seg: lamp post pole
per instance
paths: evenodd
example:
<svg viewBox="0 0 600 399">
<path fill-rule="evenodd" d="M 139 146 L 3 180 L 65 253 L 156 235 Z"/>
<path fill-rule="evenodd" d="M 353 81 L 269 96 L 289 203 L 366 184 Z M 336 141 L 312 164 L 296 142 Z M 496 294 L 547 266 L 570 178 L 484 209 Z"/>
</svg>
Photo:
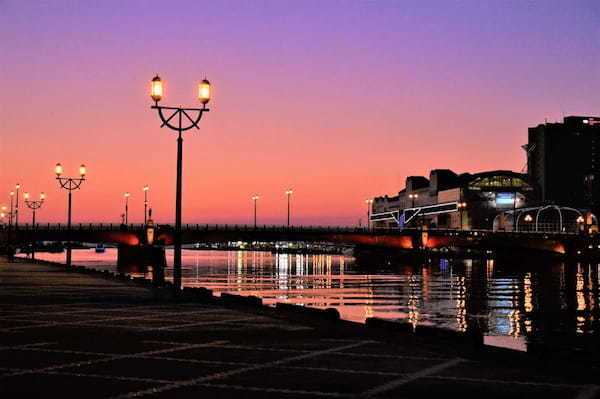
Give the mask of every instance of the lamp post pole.
<svg viewBox="0 0 600 399">
<path fill-rule="evenodd" d="M 129 191 L 124 194 L 125 200 L 125 218 L 124 223 L 125 221 L 125 225 L 128 225 L 128 202 L 130 195 Z"/>
<path fill-rule="evenodd" d="M 8 239 L 9 245 L 12 245 L 11 236 L 12 228 L 12 224 L 14 212 L 13 205 L 13 198 L 16 192 L 12 191 L 9 193 L 10 197 L 10 205 L 9 220 Z"/>
<path fill-rule="evenodd" d="M 15 230 L 18 230 L 18 226 L 19 200 L 19 191 L 21 187 L 21 186 L 18 182 L 15 187 L 16 189 L 16 197 L 15 216 Z"/>
<path fill-rule="evenodd" d="M 31 255 L 31 259 L 34 260 L 35 258 L 36 234 L 37 236 L 36 215 L 36 210 L 40 208 L 43 204 L 45 199 L 45 194 L 42 192 L 40 195 L 40 200 L 37 201 L 29 200 L 29 194 L 27 193 L 24 194 L 25 203 L 32 211 L 32 225 L 33 231 Z"/>
<path fill-rule="evenodd" d="M 147 185 L 143 187 L 144 195 L 144 225 L 146 225 L 147 221 L 147 214 L 148 198 L 148 194 L 149 186 Z"/>
<path fill-rule="evenodd" d="M 190 108 L 159 106 L 158 103 L 162 98 L 164 92 L 161 77 L 155 76 L 151 82 L 151 98 L 156 102 L 151 108 L 157 110 L 159 116 L 162 122 L 161 127 L 167 126 L 178 133 L 177 144 L 177 162 L 175 220 L 174 244 L 173 279 L 174 287 L 177 292 L 181 289 L 182 276 L 181 263 L 181 246 L 182 242 L 181 231 L 182 199 L 182 160 L 183 142 L 182 133 L 192 128 L 200 129 L 198 125 L 204 112 L 210 111 L 206 106 L 210 99 L 211 86 L 207 79 L 201 81 L 198 88 L 198 99 L 203 104 L 203 108 Z M 183 120 L 184 116 L 186 120 L 185 126 Z M 173 120 L 178 121 L 173 125 Z M 170 116 L 165 114 L 170 112 Z M 194 117 L 190 116 L 191 113 Z"/>
<path fill-rule="evenodd" d="M 252 197 L 252 199 L 254 203 L 254 227 L 256 230 L 257 224 L 257 201 L 260 197 L 256 195 Z"/>
<path fill-rule="evenodd" d="M 61 188 L 68 190 L 68 210 L 67 233 L 67 244 L 66 263 L 67 267 L 71 267 L 71 225 L 72 195 L 72 191 L 79 189 L 82 184 L 86 179 L 85 177 L 86 173 L 86 167 L 82 164 L 79 168 L 80 178 L 71 178 L 61 177 L 63 170 L 63 166 L 58 162 L 55 167 L 56 179 L 59 183 Z"/>
<path fill-rule="evenodd" d="M 293 190 L 290 189 L 285 192 L 287 196 L 287 225 L 289 228 L 290 224 L 290 218 L 291 200 L 291 195 L 293 194 Z"/>
<path fill-rule="evenodd" d="M 461 202 L 457 204 L 457 206 L 459 209 L 460 225 L 460 229 L 463 230 L 464 230 L 463 224 L 463 220 L 464 218 L 463 213 L 467 205 L 466 202 Z"/>
<path fill-rule="evenodd" d="M 409 194 L 409 198 L 413 201 L 412 202 L 411 208 L 415 209 L 415 201 L 417 197 L 418 199 L 418 194 Z M 423 215 L 421 218 L 423 223 Z"/>
</svg>

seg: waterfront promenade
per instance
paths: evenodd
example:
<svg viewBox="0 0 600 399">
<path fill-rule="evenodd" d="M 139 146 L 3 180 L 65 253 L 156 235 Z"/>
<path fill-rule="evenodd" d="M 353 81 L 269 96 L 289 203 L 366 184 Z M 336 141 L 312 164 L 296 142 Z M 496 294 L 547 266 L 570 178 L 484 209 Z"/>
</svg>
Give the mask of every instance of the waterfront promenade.
<svg viewBox="0 0 600 399">
<path fill-rule="evenodd" d="M 173 397 L 236 398 L 245 397 L 278 398 L 348 397 L 419 398 L 462 393 L 491 398 L 600 398 L 597 366 L 551 358 L 538 359 L 524 353 L 483 348 L 472 342 L 447 338 L 419 337 L 410 334 L 307 315 L 257 306 L 231 305 L 217 299 L 199 299 L 195 301 L 175 301 L 141 285 L 98 274 L 71 272 L 60 266 L 20 262 L 9 264 L 0 258 L 0 395 L 8 397 L 74 397 L 100 398 Z"/>
</svg>

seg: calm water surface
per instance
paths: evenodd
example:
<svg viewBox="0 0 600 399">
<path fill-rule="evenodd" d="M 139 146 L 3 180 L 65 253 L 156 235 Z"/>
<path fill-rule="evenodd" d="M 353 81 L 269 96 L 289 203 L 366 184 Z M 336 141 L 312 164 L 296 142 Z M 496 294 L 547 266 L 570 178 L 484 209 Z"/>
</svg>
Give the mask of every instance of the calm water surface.
<svg viewBox="0 0 600 399">
<path fill-rule="evenodd" d="M 213 290 L 217 294 L 223 292 L 260 296 L 266 305 L 283 302 L 319 308 L 336 307 L 343 318 L 360 322 L 369 317 L 404 320 L 413 323 L 440 326 L 462 331 L 477 325 L 488 335 L 522 337 L 542 331 L 586 335 L 598 329 L 599 277 L 600 264 L 571 264 L 549 261 L 541 265 L 523 264 L 504 264 L 491 260 L 463 260 L 429 259 L 415 266 L 394 261 L 359 260 L 341 255 L 275 255 L 268 252 L 228 251 L 203 251 L 183 250 L 183 281 L 185 286 L 202 286 Z M 85 250 L 73 250 L 73 264 L 103 269 L 116 270 L 116 249 L 108 249 L 104 254 L 96 254 L 93 249 Z M 36 257 L 46 260 L 64 262 L 64 254 L 39 253 Z M 168 263 L 172 265 L 172 250 L 167 250 Z M 172 270 L 168 268 L 166 275 L 170 279 Z M 135 270 L 129 270 L 130 274 L 140 274 Z"/>
</svg>

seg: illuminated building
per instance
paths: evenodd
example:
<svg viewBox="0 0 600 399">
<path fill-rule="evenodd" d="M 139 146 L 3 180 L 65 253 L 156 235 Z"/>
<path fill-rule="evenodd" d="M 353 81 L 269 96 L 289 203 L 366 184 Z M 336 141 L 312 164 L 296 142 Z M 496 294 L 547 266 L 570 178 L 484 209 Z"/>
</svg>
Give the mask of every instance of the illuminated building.
<svg viewBox="0 0 600 399">
<path fill-rule="evenodd" d="M 545 203 L 592 209 L 595 214 L 600 210 L 600 153 L 598 152 L 600 143 L 600 117 L 569 116 L 564 118 L 563 123 L 545 123 L 528 129 L 528 144 L 522 147 L 527 151 L 529 181 L 540 188 L 540 199 Z"/>
<path fill-rule="evenodd" d="M 373 198 L 371 220 L 374 228 L 407 228 L 425 225 L 434 228 L 471 229 L 490 229 L 497 214 L 503 211 L 511 211 L 524 206 L 536 198 L 536 190 L 527 182 L 526 175 L 504 170 L 492 171 L 473 174 L 465 173 L 458 175 L 449 169 L 438 169 L 430 171 L 429 179 L 422 176 L 410 176 L 406 178 L 406 187 L 395 196 L 384 196 Z"/>
</svg>

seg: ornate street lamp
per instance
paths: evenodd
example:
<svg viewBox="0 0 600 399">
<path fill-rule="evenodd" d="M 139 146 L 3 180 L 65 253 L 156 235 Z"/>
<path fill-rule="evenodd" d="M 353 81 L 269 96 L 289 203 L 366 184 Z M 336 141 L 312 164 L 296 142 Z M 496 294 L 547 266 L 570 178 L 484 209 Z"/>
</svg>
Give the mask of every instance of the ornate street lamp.
<svg viewBox="0 0 600 399">
<path fill-rule="evenodd" d="M 147 185 L 143 187 L 144 195 L 144 225 L 146 225 L 147 221 L 147 214 L 148 198 L 148 194 L 149 186 Z"/>
<path fill-rule="evenodd" d="M 63 173 L 63 166 L 58 162 L 55 167 L 56 179 L 59 183 L 60 187 L 68 191 L 68 211 L 67 234 L 67 243 L 66 264 L 69 268 L 71 265 L 71 221 L 72 199 L 72 191 L 79 189 L 82 184 L 86 179 L 86 168 L 84 164 L 80 165 L 79 170 L 80 178 L 74 178 L 60 177 Z"/>
<path fill-rule="evenodd" d="M 198 99 L 203 106 L 200 108 L 190 108 L 159 106 L 159 101 L 161 101 L 164 95 L 163 82 L 159 76 L 155 76 L 151 82 L 151 97 L 156 104 L 150 107 L 156 110 L 162 122 L 161 127 L 166 126 L 178 132 L 177 147 L 177 170 L 176 193 L 175 220 L 174 245 L 174 265 L 173 280 L 175 289 L 180 291 L 182 274 L 181 269 L 181 246 L 182 242 L 181 233 L 182 191 L 182 147 L 183 143 L 182 134 L 183 132 L 193 128 L 199 129 L 199 124 L 204 112 L 210 111 L 205 105 L 210 101 L 211 95 L 211 86 L 207 79 L 202 80 L 198 86 Z"/>
<path fill-rule="evenodd" d="M 124 194 L 125 202 L 125 213 L 124 224 L 127 225 L 128 225 L 128 202 L 130 195 L 129 191 Z"/>
<path fill-rule="evenodd" d="M 289 228 L 290 224 L 290 217 L 291 199 L 291 195 L 293 194 L 293 190 L 290 189 L 285 192 L 285 193 L 287 196 L 287 225 Z"/>
<path fill-rule="evenodd" d="M 29 192 L 24 194 L 24 199 L 26 204 L 32 211 L 32 224 L 33 228 L 32 247 L 32 260 L 36 259 L 35 258 L 35 250 L 37 230 L 36 221 L 36 212 L 43 204 L 45 200 L 45 194 L 42 192 L 38 201 L 30 200 Z"/>
<path fill-rule="evenodd" d="M 257 195 L 256 195 L 251 198 L 253 200 L 254 204 L 254 227 L 256 230 L 257 224 L 257 201 L 260 197 Z"/>
</svg>

